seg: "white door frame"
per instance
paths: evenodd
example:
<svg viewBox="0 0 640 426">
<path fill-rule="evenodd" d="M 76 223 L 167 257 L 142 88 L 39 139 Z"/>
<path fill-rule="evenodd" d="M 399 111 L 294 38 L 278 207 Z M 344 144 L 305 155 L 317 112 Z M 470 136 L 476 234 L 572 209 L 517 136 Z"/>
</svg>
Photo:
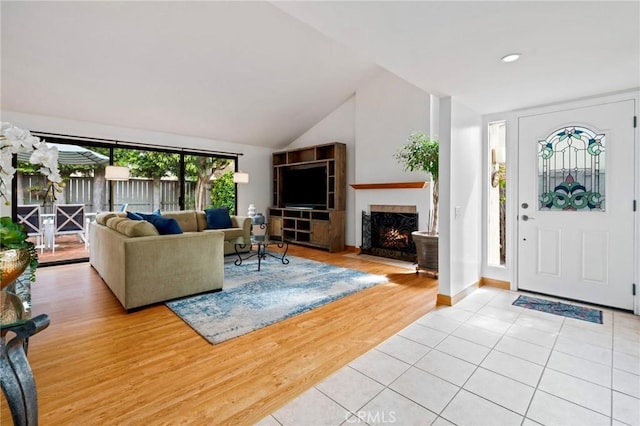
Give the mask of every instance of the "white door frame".
<svg viewBox="0 0 640 426">
<path fill-rule="evenodd" d="M 506 141 L 507 175 L 506 206 L 507 260 L 506 267 L 503 272 L 487 265 L 486 244 L 486 230 L 487 226 L 486 213 L 487 209 L 483 208 L 485 215 L 483 225 L 483 276 L 498 279 L 508 279 L 511 290 L 516 291 L 518 287 L 518 253 L 516 238 L 518 230 L 516 218 L 519 182 L 517 169 L 518 159 L 518 130 L 517 125 L 519 117 L 585 107 L 605 103 L 631 99 L 635 101 L 635 115 L 640 116 L 640 88 L 622 92 L 544 106 L 536 107 L 513 111 L 501 114 L 493 114 L 483 117 L 484 140 L 485 154 L 483 171 L 487 171 L 489 160 L 488 155 L 486 132 L 488 123 L 501 120 L 506 120 Z M 634 298 L 634 313 L 640 316 L 640 117 L 635 129 L 635 155 L 634 198 L 639 203 L 634 216 L 634 256 L 636 260 L 634 270 L 634 282 L 636 286 L 636 294 Z M 483 206 L 487 204 L 487 193 L 485 190 L 483 198 Z M 488 184 L 488 180 L 484 179 L 484 185 Z"/>
</svg>

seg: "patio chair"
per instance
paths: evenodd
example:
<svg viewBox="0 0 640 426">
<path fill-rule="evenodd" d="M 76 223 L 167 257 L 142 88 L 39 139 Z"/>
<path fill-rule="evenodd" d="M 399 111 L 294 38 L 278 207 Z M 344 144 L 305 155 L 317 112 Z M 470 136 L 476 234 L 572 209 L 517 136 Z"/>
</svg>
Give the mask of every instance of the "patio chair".
<svg viewBox="0 0 640 426">
<path fill-rule="evenodd" d="M 88 240 L 86 236 L 85 215 L 85 206 L 82 204 L 59 204 L 55 206 L 55 229 L 53 249 L 55 253 L 55 236 L 69 234 L 77 234 L 85 244 L 85 250 L 87 247 Z"/>
<path fill-rule="evenodd" d="M 17 218 L 19 223 L 26 227 L 28 237 L 36 237 L 36 248 L 40 248 L 42 254 L 44 247 L 44 233 L 42 224 L 41 209 L 40 205 L 19 205 L 17 208 Z"/>
</svg>

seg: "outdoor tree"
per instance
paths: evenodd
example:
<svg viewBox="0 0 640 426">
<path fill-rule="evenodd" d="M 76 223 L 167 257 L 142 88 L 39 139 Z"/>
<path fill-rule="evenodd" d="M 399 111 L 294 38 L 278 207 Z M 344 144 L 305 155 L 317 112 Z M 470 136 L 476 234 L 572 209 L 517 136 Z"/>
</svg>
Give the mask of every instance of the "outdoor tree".
<svg viewBox="0 0 640 426">
<path fill-rule="evenodd" d="M 185 158 L 185 174 L 187 179 L 191 178 L 195 179 L 194 206 L 195 210 L 202 210 L 211 203 L 210 195 L 207 189 L 207 187 L 212 177 L 217 177 L 221 176 L 231 163 L 231 160 L 204 156 L 186 155 Z"/>
<path fill-rule="evenodd" d="M 135 177 L 142 177 L 152 179 L 153 197 L 152 211 L 160 208 L 160 183 L 162 177 L 174 175 L 175 176 L 179 175 L 180 159 L 180 155 L 178 154 L 155 151 L 151 151 L 127 149 L 115 149 L 114 154 L 115 164 L 129 166 L 131 175 Z"/>
<path fill-rule="evenodd" d="M 211 197 L 212 201 L 210 207 L 227 207 L 230 214 L 236 214 L 235 209 L 235 184 L 233 181 L 233 171 L 227 171 L 215 180 L 213 184 L 212 193 Z"/>
</svg>

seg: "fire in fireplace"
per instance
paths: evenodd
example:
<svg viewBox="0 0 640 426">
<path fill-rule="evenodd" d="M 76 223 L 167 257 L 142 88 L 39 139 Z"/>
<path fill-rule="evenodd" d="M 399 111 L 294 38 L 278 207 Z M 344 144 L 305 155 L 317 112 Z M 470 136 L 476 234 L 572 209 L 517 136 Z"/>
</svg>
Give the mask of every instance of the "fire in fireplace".
<svg viewBox="0 0 640 426">
<path fill-rule="evenodd" d="M 402 206 L 372 205 L 370 215 L 363 211 L 362 216 L 362 240 L 361 253 L 409 261 L 416 261 L 416 249 L 411 236 L 412 232 L 417 230 L 418 216 L 415 206 Z"/>
</svg>

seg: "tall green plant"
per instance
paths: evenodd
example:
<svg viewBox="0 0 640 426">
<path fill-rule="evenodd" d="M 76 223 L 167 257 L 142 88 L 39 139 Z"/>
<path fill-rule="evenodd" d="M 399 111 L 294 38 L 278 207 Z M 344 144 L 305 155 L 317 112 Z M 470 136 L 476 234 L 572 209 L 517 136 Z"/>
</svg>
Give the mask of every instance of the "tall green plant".
<svg viewBox="0 0 640 426">
<path fill-rule="evenodd" d="M 439 143 L 436 139 L 432 139 L 422 132 L 413 132 L 409 137 L 406 144 L 401 147 L 394 156 L 404 167 L 406 171 L 418 171 L 430 173 L 432 180 L 432 212 L 429 217 L 428 230 L 430 234 L 437 234 L 438 218 L 439 186 L 438 172 L 439 170 Z"/>
<path fill-rule="evenodd" d="M 233 181 L 233 171 L 230 171 L 223 174 L 214 181 L 211 193 L 212 207 L 220 207 L 227 206 L 230 214 L 235 214 L 235 184 Z"/>
</svg>

